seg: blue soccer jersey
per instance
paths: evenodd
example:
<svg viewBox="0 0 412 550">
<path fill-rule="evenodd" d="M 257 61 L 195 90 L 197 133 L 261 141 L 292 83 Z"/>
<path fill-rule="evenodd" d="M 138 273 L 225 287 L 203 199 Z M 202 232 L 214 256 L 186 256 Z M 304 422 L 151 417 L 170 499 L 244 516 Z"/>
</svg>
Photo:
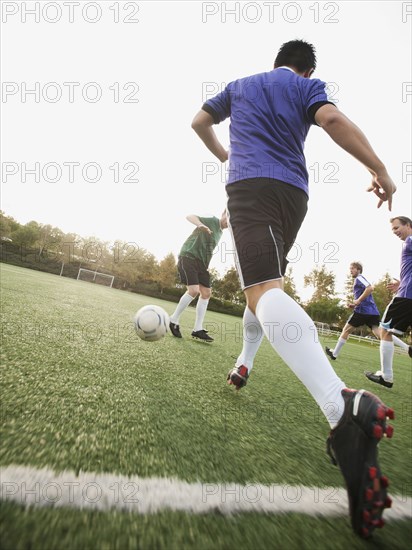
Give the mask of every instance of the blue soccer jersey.
<svg viewBox="0 0 412 550">
<path fill-rule="evenodd" d="M 400 285 L 396 294 L 396 297 L 403 298 L 407 298 L 412 299 L 412 234 L 405 239 L 403 245 L 401 257 L 400 280 Z"/>
<path fill-rule="evenodd" d="M 360 314 L 367 315 L 379 315 L 379 311 L 377 307 L 371 294 L 368 295 L 360 304 L 354 308 L 354 311 Z M 362 295 L 366 288 L 370 286 L 370 283 L 366 280 L 364 276 L 360 274 L 355 279 L 353 287 L 355 301 Z"/>
<path fill-rule="evenodd" d="M 271 71 L 250 76 L 229 83 L 222 92 L 205 102 L 202 108 L 212 116 L 215 124 L 230 117 L 230 146 L 227 184 L 246 179 L 259 177 L 277 179 L 301 188 L 308 195 L 308 176 L 304 153 L 304 142 L 311 125 L 315 124 L 314 115 L 319 107 L 330 102 L 326 90 L 326 83 L 318 79 L 311 79 L 300 76 L 287 67 L 281 67 Z"/>
</svg>

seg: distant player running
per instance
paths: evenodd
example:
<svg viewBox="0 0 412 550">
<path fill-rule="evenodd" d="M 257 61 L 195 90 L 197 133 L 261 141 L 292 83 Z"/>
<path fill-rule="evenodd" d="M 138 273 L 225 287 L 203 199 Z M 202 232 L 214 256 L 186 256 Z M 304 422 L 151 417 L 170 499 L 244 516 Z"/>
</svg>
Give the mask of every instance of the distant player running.
<svg viewBox="0 0 412 550">
<path fill-rule="evenodd" d="M 226 209 L 222 214 L 220 220 L 216 217 L 201 217 L 194 215 L 187 216 L 187 220 L 197 227 L 183 244 L 178 257 L 178 269 L 181 282 L 187 286 L 187 291 L 181 298 L 176 309 L 170 317 L 170 330 L 174 337 L 182 338 L 179 323 L 181 314 L 199 294 L 198 304 L 197 302 L 195 325 L 191 337 L 212 343 L 213 339 L 203 328 L 203 323 L 211 294 L 210 283 L 210 277 L 208 269 L 213 253 L 221 237 L 223 228 L 227 228 Z"/>
<path fill-rule="evenodd" d="M 325 347 L 326 353 L 332 360 L 336 360 L 340 353 L 342 348 L 347 341 L 351 333 L 357 328 L 365 325 L 369 327 L 375 336 L 380 340 L 380 329 L 379 331 L 380 315 L 372 295 L 373 287 L 362 274 L 363 270 L 362 264 L 358 262 L 352 262 L 350 265 L 350 272 L 354 280 L 353 288 L 354 298 L 354 302 L 348 305 L 355 310 L 345 325 L 334 349 L 330 349 L 329 347 Z M 393 343 L 407 350 L 408 345 L 395 336 Z"/>
<path fill-rule="evenodd" d="M 381 370 L 375 373 L 369 372 L 365 372 L 366 377 L 373 382 L 380 384 L 388 388 L 392 388 L 393 384 L 393 374 L 394 338 L 393 333 L 402 334 L 412 327 L 412 220 L 407 217 L 399 216 L 390 220 L 393 233 L 400 238 L 404 242 L 402 247 L 400 277 L 400 281 L 395 281 L 387 287 L 397 293 L 389 304 L 384 313 L 381 324 L 381 342 L 380 346 L 381 366 Z M 409 345 L 409 356 L 412 357 L 412 347 Z"/>
</svg>

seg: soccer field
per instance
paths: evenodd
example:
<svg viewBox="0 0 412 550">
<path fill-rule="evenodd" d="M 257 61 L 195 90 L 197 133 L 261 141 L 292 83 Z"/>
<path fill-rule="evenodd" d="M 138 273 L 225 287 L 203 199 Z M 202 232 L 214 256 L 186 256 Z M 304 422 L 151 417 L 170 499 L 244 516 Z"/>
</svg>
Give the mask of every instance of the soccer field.
<svg viewBox="0 0 412 550">
<path fill-rule="evenodd" d="M 5 549 L 173 549 L 177 548 L 224 549 L 280 549 L 409 548 L 412 532 L 410 519 L 391 519 L 382 531 L 376 529 L 372 543 L 359 540 L 352 532 L 348 516 L 337 509 L 345 503 L 342 476 L 324 452 L 328 426 L 309 394 L 265 341 L 259 351 L 247 386 L 238 393 L 226 384 L 226 376 L 241 348 L 241 319 L 208 311 L 206 319 L 215 342 L 211 345 L 190 339 L 195 313 L 191 307 L 181 317 L 182 341 L 169 335 L 157 342 L 142 342 L 135 334 L 132 321 L 135 312 L 145 304 L 159 304 L 171 314 L 176 304 L 84 282 L 1 264 L 2 334 L 1 392 L 2 396 L 1 460 L 2 484 L 0 548 Z M 363 371 L 379 368 L 379 347 L 349 342 L 333 366 L 348 386 L 373 391 L 395 410 L 394 437 L 380 442 L 380 464 L 390 482 L 389 495 L 408 508 L 412 491 L 411 420 L 411 361 L 407 355 L 396 353 L 394 362 L 395 382 L 392 391 L 374 384 L 364 378 Z M 265 509 L 263 494 L 269 486 L 279 488 L 268 492 Z M 145 483 L 153 483 L 152 492 L 146 493 Z M 333 338 L 322 340 L 323 346 L 333 344 Z M 323 515 L 313 516 L 323 503 Z M 167 480 L 174 480 L 173 490 L 168 489 Z M 77 474 L 84 485 L 75 484 Z"/>
</svg>

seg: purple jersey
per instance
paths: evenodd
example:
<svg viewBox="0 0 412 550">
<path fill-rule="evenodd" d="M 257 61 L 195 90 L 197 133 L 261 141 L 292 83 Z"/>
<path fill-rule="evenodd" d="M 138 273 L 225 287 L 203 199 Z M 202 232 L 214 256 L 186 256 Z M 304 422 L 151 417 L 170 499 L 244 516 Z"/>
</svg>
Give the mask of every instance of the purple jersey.
<svg viewBox="0 0 412 550">
<path fill-rule="evenodd" d="M 360 314 L 367 315 L 379 315 L 379 312 L 372 296 L 370 293 L 360 304 L 354 308 L 354 311 Z M 355 301 L 362 295 L 366 288 L 370 286 L 370 283 L 366 280 L 364 276 L 360 274 L 355 279 L 353 287 Z"/>
<path fill-rule="evenodd" d="M 396 297 L 403 298 L 407 298 L 412 299 L 412 234 L 405 239 L 403 245 L 401 258 L 400 279 L 400 285 L 396 294 Z"/>
<path fill-rule="evenodd" d="M 281 67 L 270 71 L 250 76 L 229 83 L 222 92 L 205 102 L 202 109 L 212 115 L 215 125 L 230 116 L 230 146 L 227 184 L 250 178 L 268 178 L 280 180 L 298 187 L 308 194 L 308 176 L 304 153 L 304 143 L 311 125 L 316 123 L 314 118 L 317 108 L 327 103 L 331 103 L 326 92 L 326 83 L 318 79 L 311 79 L 300 76 L 287 67 Z"/>
</svg>

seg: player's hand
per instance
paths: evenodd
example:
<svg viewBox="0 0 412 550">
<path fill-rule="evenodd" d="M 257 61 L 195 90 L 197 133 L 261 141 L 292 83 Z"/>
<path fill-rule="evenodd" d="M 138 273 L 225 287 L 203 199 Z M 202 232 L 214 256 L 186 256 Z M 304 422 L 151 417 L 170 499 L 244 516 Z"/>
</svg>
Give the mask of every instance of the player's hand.
<svg viewBox="0 0 412 550">
<path fill-rule="evenodd" d="M 400 281 L 396 279 L 395 278 L 392 282 L 387 284 L 387 289 L 393 292 L 395 292 L 398 290 L 400 283 Z"/>
<path fill-rule="evenodd" d="M 373 192 L 379 199 L 377 207 L 379 208 L 384 202 L 388 201 L 388 210 L 391 211 L 392 207 L 392 196 L 396 191 L 396 186 L 388 174 L 383 174 L 385 175 L 374 176 L 372 180 L 371 184 L 367 189 L 368 192 Z"/>
<path fill-rule="evenodd" d="M 350 303 L 349 302 L 348 307 L 352 309 L 356 307 L 354 303 Z"/>
<path fill-rule="evenodd" d="M 203 224 L 199 224 L 197 227 L 199 230 L 205 232 L 210 235 L 211 233 L 212 235 L 212 230 L 210 228 Z"/>
</svg>

